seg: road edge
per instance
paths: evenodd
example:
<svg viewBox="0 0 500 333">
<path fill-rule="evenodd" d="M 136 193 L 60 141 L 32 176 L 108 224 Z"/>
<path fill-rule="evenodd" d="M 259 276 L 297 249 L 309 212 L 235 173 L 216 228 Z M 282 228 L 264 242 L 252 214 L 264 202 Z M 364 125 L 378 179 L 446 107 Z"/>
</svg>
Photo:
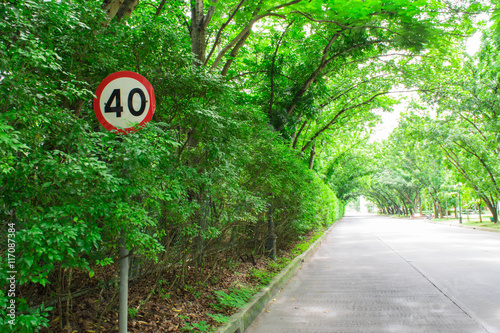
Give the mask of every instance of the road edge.
<svg viewBox="0 0 500 333">
<path fill-rule="evenodd" d="M 415 220 L 440 225 L 446 225 L 454 227 L 458 227 L 472 229 L 483 231 L 492 232 L 500 232 L 500 229 L 496 229 L 492 228 L 477 226 L 469 225 L 462 223 L 463 224 L 456 223 L 452 223 L 445 221 L 438 221 L 430 220 L 426 218 L 422 218 L 412 219 L 408 218 L 391 216 L 383 215 L 379 215 L 377 216 L 382 216 L 394 218 L 399 219 L 403 219 L 411 221 Z"/>
<path fill-rule="evenodd" d="M 324 233 L 321 237 L 316 240 L 307 250 L 293 259 L 277 276 L 272 279 L 270 283 L 250 299 L 250 300 L 246 305 L 231 316 L 226 324 L 218 328 L 216 332 L 219 333 L 243 333 L 264 309 L 272 298 L 281 290 L 302 266 L 302 263 L 307 262 L 334 227 L 342 220 L 340 219 L 332 224 Z"/>
<path fill-rule="evenodd" d="M 435 222 L 431 220 L 427 220 L 426 222 L 441 225 L 446 225 L 454 227 L 458 227 L 462 228 L 473 229 L 481 231 L 494 232 L 500 232 L 500 229 L 496 229 L 478 226 L 473 226 L 469 225 L 452 223 L 444 222 Z"/>
</svg>

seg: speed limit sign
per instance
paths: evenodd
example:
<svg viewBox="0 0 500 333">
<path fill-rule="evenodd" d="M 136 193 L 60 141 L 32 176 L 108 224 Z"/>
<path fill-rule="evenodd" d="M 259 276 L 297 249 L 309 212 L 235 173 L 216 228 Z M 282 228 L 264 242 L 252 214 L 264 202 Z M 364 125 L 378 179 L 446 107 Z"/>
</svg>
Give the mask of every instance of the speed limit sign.
<svg viewBox="0 0 500 333">
<path fill-rule="evenodd" d="M 96 97 L 93 104 L 95 113 L 98 120 L 107 130 L 122 133 L 127 133 L 135 130 L 143 126 L 152 119 L 155 109 L 155 98 L 153 88 L 146 78 L 136 73 L 128 71 L 120 71 L 107 76 L 99 85 L 96 91 Z"/>
</svg>

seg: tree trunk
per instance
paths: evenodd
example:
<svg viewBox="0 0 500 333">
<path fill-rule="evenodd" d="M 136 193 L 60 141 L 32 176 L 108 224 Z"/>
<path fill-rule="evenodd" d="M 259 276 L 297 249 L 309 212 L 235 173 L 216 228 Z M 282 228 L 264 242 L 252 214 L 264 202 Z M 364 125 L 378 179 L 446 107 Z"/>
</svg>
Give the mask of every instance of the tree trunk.
<svg viewBox="0 0 500 333">
<path fill-rule="evenodd" d="M 483 195 L 480 195 L 481 198 L 485 203 L 490 212 L 491 212 L 495 223 L 498 221 L 498 217 L 495 203 L 491 201 L 490 200 L 489 198 Z"/>
<path fill-rule="evenodd" d="M 203 0 L 195 0 L 191 8 L 191 23 L 190 27 L 191 45 L 192 52 L 195 56 L 194 64 L 198 66 L 203 66 L 206 60 L 206 35 L 207 27 L 210 22 L 215 11 L 215 7 L 211 5 L 208 9 L 206 14 L 204 14 L 204 4 Z M 212 0 L 212 4 L 216 4 L 217 0 Z"/>
<path fill-rule="evenodd" d="M 479 217 L 480 223 L 482 223 L 481 208 L 481 201 L 479 201 L 479 203 L 477 205 L 479 213 Z"/>
<path fill-rule="evenodd" d="M 315 156 L 316 143 L 314 143 L 310 153 L 309 164 L 309 169 L 311 170 L 313 169 Z"/>
<path fill-rule="evenodd" d="M 418 195 L 418 200 L 419 212 L 421 216 L 423 215 L 422 208 L 421 197 L 419 193 Z"/>
<path fill-rule="evenodd" d="M 434 214 L 436 218 L 439 217 L 439 218 L 443 218 L 443 211 L 441 203 L 439 200 L 436 200 L 435 203 L 435 214 Z"/>
<path fill-rule="evenodd" d="M 124 0 L 104 0 L 102 5 L 101 6 L 102 10 L 106 13 L 107 17 L 107 21 L 102 23 L 103 26 L 107 26 L 109 23 L 115 16 L 122 4 L 123 4 Z"/>
<path fill-rule="evenodd" d="M 250 29 L 234 47 L 231 52 L 229 58 L 226 62 L 221 73 L 222 77 L 226 75 L 234 59 L 237 55 L 240 49 L 245 43 L 247 38 L 248 38 L 252 31 Z"/>
<path fill-rule="evenodd" d="M 119 22 L 122 18 L 126 19 L 130 16 L 140 0 L 104 0 L 101 6 L 102 10 L 106 12 L 107 17 L 106 21 L 102 23 L 102 26 L 105 27 L 110 23 L 112 19 L 116 17 Z"/>
<path fill-rule="evenodd" d="M 203 0 L 196 0 L 192 7 L 191 26 L 191 46 L 192 52 L 197 60 L 194 64 L 200 66 L 205 63 L 206 53 L 206 46 L 205 42 L 206 36 L 206 27 L 204 23 L 204 12 Z"/>
<path fill-rule="evenodd" d="M 133 11 L 137 5 L 139 1 L 140 0 L 124 0 L 117 13 L 116 12 L 116 16 L 119 22 L 122 19 L 126 19 L 130 17 Z"/>
</svg>

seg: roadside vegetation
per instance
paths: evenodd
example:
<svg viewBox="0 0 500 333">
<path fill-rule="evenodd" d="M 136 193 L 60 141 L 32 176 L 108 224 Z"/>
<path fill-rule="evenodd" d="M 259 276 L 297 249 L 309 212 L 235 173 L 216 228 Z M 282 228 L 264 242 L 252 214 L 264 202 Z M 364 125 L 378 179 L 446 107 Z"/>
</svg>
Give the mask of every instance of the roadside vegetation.
<svg viewBox="0 0 500 333">
<path fill-rule="evenodd" d="M 481 227 L 495 229 L 500 229 L 500 227 L 499 223 L 496 223 L 490 220 L 485 220 L 481 221 L 477 220 L 472 220 L 463 222 L 464 224 L 469 225 L 475 227 Z"/>
<path fill-rule="evenodd" d="M 306 248 L 310 234 L 326 228 L 343 216 L 345 204 L 363 193 L 387 213 L 418 211 L 428 194 L 438 214 L 445 201 L 456 207 L 450 187 L 461 181 L 464 203 L 476 198 L 489 209 L 498 202 L 498 130 L 496 102 L 498 43 L 495 31 L 486 33 L 482 50 L 471 59 L 463 54 L 464 37 L 473 34 L 478 26 L 475 17 L 494 8 L 478 2 L 419 1 L 229 0 L 82 1 L 8 0 L 0 1 L 0 231 L 0 295 L 0 329 L 10 332 L 116 332 L 119 278 L 119 249 L 123 244 L 130 252 L 130 331 L 141 332 L 210 331 L 285 265 L 291 257 Z M 98 84 L 116 71 L 136 71 L 153 84 L 157 109 L 150 123 L 138 131 L 125 135 L 105 130 L 96 119 L 92 103 Z M 391 111 L 398 102 L 398 92 L 413 90 L 422 94 L 412 105 L 413 110 L 435 109 L 433 116 L 409 110 L 392 136 L 386 143 L 372 143 L 369 138 L 383 111 Z M 269 261 L 266 242 L 275 239 L 278 259 Z M 7 294 L 9 271 L 15 271 L 15 296 Z M 13 299 L 16 307 L 15 321 L 9 320 L 7 307 Z"/>
</svg>

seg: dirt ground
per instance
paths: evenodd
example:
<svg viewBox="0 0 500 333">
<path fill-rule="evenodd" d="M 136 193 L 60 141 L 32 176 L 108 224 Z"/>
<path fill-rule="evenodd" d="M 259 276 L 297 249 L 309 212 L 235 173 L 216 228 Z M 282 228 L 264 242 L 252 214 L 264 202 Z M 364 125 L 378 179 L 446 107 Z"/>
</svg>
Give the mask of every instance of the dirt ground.
<svg viewBox="0 0 500 333">
<path fill-rule="evenodd" d="M 235 290 L 249 289 L 256 293 L 262 281 L 252 271 L 258 270 L 279 271 L 278 265 L 265 257 L 242 258 L 222 267 L 197 269 L 189 266 L 184 280 L 180 280 L 178 272 L 173 270 L 150 274 L 129 283 L 129 311 L 128 332 L 208 332 L 223 324 L 231 314 L 237 311 L 237 307 L 221 303 L 216 292 L 224 291 L 228 294 Z M 50 305 L 55 308 L 49 315 L 50 327 L 40 330 L 45 333 L 117 332 L 119 307 L 118 286 L 103 285 L 102 281 L 109 281 L 117 276 L 116 267 L 107 266 L 106 270 L 98 271 L 91 280 L 86 273 L 75 274 L 72 283 L 79 290 L 91 290 L 80 296 L 78 292 L 74 292 L 71 298 L 63 297 L 58 303 Z M 280 252 L 280 258 L 288 258 L 293 256 L 288 252 Z"/>
</svg>

